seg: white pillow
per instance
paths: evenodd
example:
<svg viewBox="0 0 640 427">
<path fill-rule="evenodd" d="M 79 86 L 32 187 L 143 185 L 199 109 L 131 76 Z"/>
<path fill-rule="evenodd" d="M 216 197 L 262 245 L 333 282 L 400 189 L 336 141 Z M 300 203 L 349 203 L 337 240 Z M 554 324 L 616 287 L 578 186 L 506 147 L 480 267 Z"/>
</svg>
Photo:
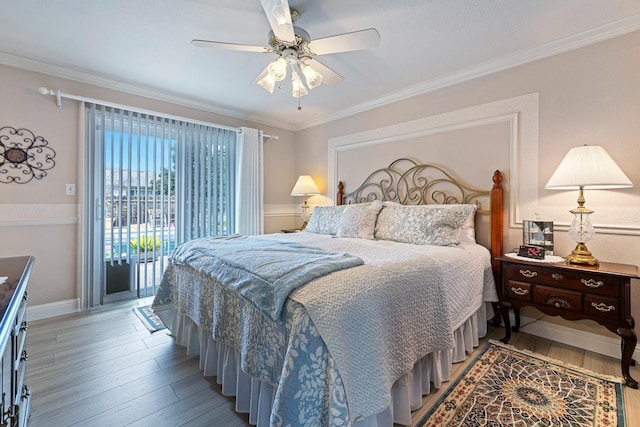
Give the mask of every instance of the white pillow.
<svg viewBox="0 0 640 427">
<path fill-rule="evenodd" d="M 349 237 L 374 240 L 374 234 L 377 217 L 384 204 L 379 201 L 375 201 L 370 203 L 347 205 L 342 215 L 342 219 L 338 228 L 337 237 Z"/>
</svg>

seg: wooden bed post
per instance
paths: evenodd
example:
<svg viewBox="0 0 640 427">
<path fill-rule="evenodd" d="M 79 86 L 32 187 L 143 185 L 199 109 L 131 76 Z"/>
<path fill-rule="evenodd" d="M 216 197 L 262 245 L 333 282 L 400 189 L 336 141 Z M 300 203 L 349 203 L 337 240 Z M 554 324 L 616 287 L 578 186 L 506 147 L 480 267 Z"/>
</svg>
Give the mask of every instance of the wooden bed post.
<svg viewBox="0 0 640 427">
<path fill-rule="evenodd" d="M 491 244 L 492 264 L 495 280 L 499 279 L 500 262 L 495 259 L 502 255 L 503 243 L 503 226 L 504 222 L 503 199 L 503 190 L 502 183 L 503 177 L 500 171 L 496 170 L 494 173 L 492 178 L 493 182 L 490 198 L 490 212 L 491 224 L 490 228 L 491 238 Z"/>
<path fill-rule="evenodd" d="M 493 273 L 499 300 L 501 300 L 501 275 L 500 262 L 496 258 L 502 255 L 504 229 L 503 228 L 504 221 L 503 198 L 503 193 L 502 182 L 503 178 L 500 171 L 496 170 L 492 178 L 493 184 L 490 196 L 490 213 L 491 223 L 490 227 L 491 249 L 491 261 Z M 499 303 L 493 303 L 494 315 L 492 322 L 495 327 L 499 327 L 501 323 L 501 309 Z"/>
<path fill-rule="evenodd" d="M 344 185 L 342 181 L 339 181 L 338 186 L 338 191 L 336 197 L 336 205 L 343 205 L 344 203 Z"/>
</svg>

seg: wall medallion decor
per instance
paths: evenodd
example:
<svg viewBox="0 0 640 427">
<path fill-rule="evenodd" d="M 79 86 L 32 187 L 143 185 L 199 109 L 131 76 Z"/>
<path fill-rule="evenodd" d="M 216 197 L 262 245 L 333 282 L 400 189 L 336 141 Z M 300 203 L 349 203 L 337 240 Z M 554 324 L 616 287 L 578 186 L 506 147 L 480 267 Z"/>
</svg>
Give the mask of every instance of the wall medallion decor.
<svg viewBox="0 0 640 427">
<path fill-rule="evenodd" d="M 18 129 L 8 126 L 0 128 L 0 183 L 15 183 L 22 184 L 30 182 L 33 179 L 41 179 L 47 175 L 46 171 L 52 169 L 55 165 L 54 158 L 56 154 L 54 150 L 48 146 L 48 141 L 40 136 L 36 136 L 30 131 L 24 128 Z"/>
</svg>

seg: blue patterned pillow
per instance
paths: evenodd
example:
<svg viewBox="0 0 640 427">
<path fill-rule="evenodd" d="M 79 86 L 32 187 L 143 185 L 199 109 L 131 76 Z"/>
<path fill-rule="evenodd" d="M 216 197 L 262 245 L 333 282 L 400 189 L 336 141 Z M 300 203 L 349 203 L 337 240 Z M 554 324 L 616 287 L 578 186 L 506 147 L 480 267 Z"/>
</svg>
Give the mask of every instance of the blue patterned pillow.
<svg viewBox="0 0 640 427">
<path fill-rule="evenodd" d="M 426 244 L 442 246 L 458 245 L 460 241 L 458 237 L 461 227 L 476 209 L 475 205 L 457 205 L 456 209 L 445 205 L 441 207 L 433 205 L 427 206 L 406 206 L 394 204 L 386 204 L 383 210 L 379 213 L 375 231 L 375 238 L 383 240 L 389 240 L 422 245 Z"/>
<path fill-rule="evenodd" d="M 306 227 L 304 231 L 320 234 L 336 235 L 338 231 L 338 228 L 341 222 L 343 212 L 347 206 L 343 205 L 341 206 L 319 206 L 315 207 Z"/>
<path fill-rule="evenodd" d="M 379 213 L 383 206 L 382 202 L 378 201 L 368 203 L 347 205 L 342 215 L 342 220 L 339 226 L 337 234 L 338 237 L 349 237 L 374 240 L 374 234 L 376 222 Z"/>
</svg>

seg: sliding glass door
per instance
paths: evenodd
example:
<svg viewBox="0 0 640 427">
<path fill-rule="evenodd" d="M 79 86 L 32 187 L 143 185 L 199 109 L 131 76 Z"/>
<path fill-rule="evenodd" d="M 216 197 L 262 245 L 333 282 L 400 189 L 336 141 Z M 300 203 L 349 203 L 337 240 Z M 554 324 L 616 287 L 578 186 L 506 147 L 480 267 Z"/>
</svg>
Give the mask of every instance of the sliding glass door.
<svg viewBox="0 0 640 427">
<path fill-rule="evenodd" d="M 198 237 L 233 233 L 235 210 L 234 190 L 235 182 L 235 131 L 222 129 L 88 103 L 85 108 L 86 138 L 88 142 L 87 153 L 90 166 L 86 184 L 92 193 L 88 205 L 91 228 L 87 245 L 90 249 L 90 287 L 87 291 L 88 307 L 123 298 L 151 296 L 155 294 L 170 253 L 179 243 Z"/>
</svg>

